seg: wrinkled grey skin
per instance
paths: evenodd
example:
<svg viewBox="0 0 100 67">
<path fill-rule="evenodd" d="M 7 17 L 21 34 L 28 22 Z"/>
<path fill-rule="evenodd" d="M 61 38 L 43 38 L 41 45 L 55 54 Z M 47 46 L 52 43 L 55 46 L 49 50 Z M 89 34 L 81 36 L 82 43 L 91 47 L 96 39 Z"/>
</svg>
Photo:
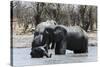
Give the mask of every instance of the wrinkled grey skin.
<svg viewBox="0 0 100 67">
<path fill-rule="evenodd" d="M 37 25 L 34 33 L 34 40 L 32 42 L 32 46 L 31 53 L 30 54 L 32 58 L 40 58 L 44 56 L 48 57 L 47 58 L 51 57 L 51 53 L 49 56 L 48 54 L 48 50 L 49 44 L 53 41 L 51 39 L 52 37 L 50 33 L 50 35 L 46 32 L 48 31 L 43 31 L 48 28 L 45 27 L 49 27 L 57 24 L 56 23 L 54 20 L 48 20 L 45 22 L 43 22 Z M 51 31 L 50 29 L 49 31 Z M 52 30 L 52 32 L 53 32 L 53 31 Z"/>
<path fill-rule="evenodd" d="M 57 50 L 60 49 L 57 47 L 61 47 L 59 46 L 66 44 L 66 48 L 69 50 L 75 51 L 73 52 L 76 53 L 87 53 L 88 51 L 88 37 L 85 31 L 81 28 L 77 26 L 67 27 L 66 27 L 62 25 L 58 25 L 58 27 L 57 25 L 54 32 L 55 34 L 56 46 L 55 51 L 55 55 L 57 52 L 61 52 Z M 66 29 L 66 34 L 65 32 Z M 62 42 L 63 40 L 63 44 Z M 64 47 L 63 49 L 65 49 Z M 58 42 L 60 43 L 57 43 Z"/>
</svg>

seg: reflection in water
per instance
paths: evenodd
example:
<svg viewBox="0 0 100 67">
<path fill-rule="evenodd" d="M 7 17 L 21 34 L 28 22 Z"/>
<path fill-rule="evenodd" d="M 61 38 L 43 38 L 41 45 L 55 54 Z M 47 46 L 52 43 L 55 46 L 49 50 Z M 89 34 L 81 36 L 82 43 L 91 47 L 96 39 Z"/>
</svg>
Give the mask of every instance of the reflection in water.
<svg viewBox="0 0 100 67">
<path fill-rule="evenodd" d="M 54 50 L 51 50 L 48 52 L 53 53 L 52 58 L 45 58 L 47 57 L 40 58 L 36 59 L 38 58 L 31 58 L 30 55 L 30 50 L 31 52 L 30 48 L 13 48 L 13 65 L 16 66 L 31 65 L 35 65 L 40 64 L 38 65 L 47 64 L 56 64 L 60 63 L 58 64 L 65 63 L 70 63 L 85 62 L 92 62 L 97 60 L 97 47 L 93 46 L 95 47 L 90 47 L 89 45 L 88 53 L 80 54 L 73 54 L 73 51 L 66 50 L 66 55 L 56 55 L 54 54 Z"/>
</svg>

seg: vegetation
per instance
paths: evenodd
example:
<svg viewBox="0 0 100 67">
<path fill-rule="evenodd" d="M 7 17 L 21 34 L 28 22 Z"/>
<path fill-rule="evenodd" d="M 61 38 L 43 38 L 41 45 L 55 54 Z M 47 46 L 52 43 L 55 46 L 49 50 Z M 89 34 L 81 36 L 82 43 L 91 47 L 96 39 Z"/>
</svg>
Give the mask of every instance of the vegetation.
<svg viewBox="0 0 100 67">
<path fill-rule="evenodd" d="M 30 24 L 32 29 L 34 25 L 35 27 L 36 25 L 49 19 L 50 21 L 51 19 L 56 21 L 59 24 L 63 24 L 67 26 L 72 26 L 77 25 L 81 27 L 86 31 L 91 30 L 89 31 L 97 30 L 97 6 L 87 5 L 82 5 L 66 4 L 52 3 L 36 2 L 19 1 L 18 1 L 11 1 L 11 9 L 13 12 L 11 16 L 12 16 L 11 19 L 17 18 L 17 20 L 19 28 L 23 26 L 23 33 L 25 33 L 29 27 Z"/>
</svg>

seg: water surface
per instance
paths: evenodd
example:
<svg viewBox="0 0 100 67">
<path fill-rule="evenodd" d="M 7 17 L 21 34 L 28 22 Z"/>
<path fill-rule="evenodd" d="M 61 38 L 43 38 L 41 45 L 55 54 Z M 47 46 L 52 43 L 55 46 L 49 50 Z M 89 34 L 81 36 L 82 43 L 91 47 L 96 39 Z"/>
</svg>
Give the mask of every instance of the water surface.
<svg viewBox="0 0 100 67">
<path fill-rule="evenodd" d="M 92 62 L 97 61 L 97 47 L 96 46 L 90 47 L 92 46 L 89 46 L 88 53 L 82 54 L 73 54 L 73 52 L 68 50 L 66 50 L 66 55 L 56 55 L 54 54 L 54 50 L 49 50 L 49 53 L 53 53 L 52 58 L 45 58 L 47 57 L 39 58 L 31 58 L 30 56 L 31 48 L 12 48 L 13 50 L 13 54 L 12 55 L 13 57 L 12 62 L 13 60 L 13 65 L 15 66 L 19 66 L 23 67 L 21 66 L 32 65 L 41 65 L 46 64 L 44 65 L 49 64 L 57 64 L 68 63 L 72 63 L 87 62 Z"/>
</svg>

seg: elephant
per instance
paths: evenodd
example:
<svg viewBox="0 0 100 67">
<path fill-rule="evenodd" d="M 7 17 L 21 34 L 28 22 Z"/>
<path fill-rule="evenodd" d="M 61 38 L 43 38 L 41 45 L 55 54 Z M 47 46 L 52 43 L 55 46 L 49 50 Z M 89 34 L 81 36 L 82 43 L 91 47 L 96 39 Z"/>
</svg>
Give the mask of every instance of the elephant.
<svg viewBox="0 0 100 67">
<path fill-rule="evenodd" d="M 88 38 L 87 34 L 81 27 L 77 26 L 71 26 L 67 27 L 63 25 L 59 25 L 55 27 L 54 34 L 56 45 L 55 50 L 55 54 L 65 54 L 65 46 L 66 48 L 66 49 L 74 51 L 75 55 L 77 53 L 87 53 L 88 51 Z"/>
</svg>

